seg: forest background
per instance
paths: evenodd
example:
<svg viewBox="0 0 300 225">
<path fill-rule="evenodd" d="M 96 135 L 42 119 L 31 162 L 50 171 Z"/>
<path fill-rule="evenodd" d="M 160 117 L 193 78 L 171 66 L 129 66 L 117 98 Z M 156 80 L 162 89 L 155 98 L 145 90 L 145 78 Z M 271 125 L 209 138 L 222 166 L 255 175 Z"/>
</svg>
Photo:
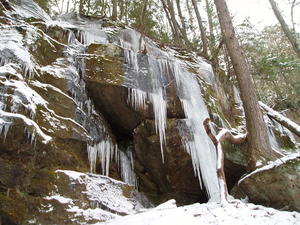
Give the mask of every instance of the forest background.
<svg viewBox="0 0 300 225">
<path fill-rule="evenodd" d="M 235 81 L 235 74 L 223 40 L 215 6 L 212 0 L 85 0 L 34 0 L 52 16 L 64 13 L 76 12 L 88 16 L 109 17 L 121 23 L 131 26 L 145 35 L 167 45 L 171 45 L 196 52 L 209 60 L 212 64 L 215 72 L 224 71 L 226 76 Z M 290 109 L 296 111 L 300 110 L 300 58 L 275 16 L 270 4 L 271 0 L 248 1 L 228 0 L 229 9 L 232 14 L 232 18 L 238 38 L 245 52 L 250 66 L 258 97 L 262 101 L 276 110 Z M 294 39 L 299 50 L 300 0 L 283 0 L 278 2 L 278 9 Z"/>
</svg>

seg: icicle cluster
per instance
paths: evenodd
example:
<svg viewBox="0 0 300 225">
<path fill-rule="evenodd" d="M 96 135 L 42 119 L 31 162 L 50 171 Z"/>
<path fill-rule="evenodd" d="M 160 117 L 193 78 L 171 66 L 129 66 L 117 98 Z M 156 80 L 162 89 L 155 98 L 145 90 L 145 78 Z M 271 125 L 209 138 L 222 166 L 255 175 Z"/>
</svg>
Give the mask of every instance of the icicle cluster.
<svg viewBox="0 0 300 225">
<path fill-rule="evenodd" d="M 144 72 L 142 66 L 139 66 L 139 58 L 143 56 L 142 50 L 147 49 L 148 69 L 148 82 L 138 82 L 130 83 L 133 77 L 128 78 L 129 94 L 128 98 L 134 108 L 143 108 L 147 107 L 147 102 L 152 103 L 155 118 L 156 130 L 160 137 L 160 142 L 163 160 L 163 147 L 165 143 L 165 133 L 167 116 L 167 103 L 166 88 L 170 81 L 175 80 L 178 96 L 181 102 L 187 120 L 186 125 L 190 129 L 191 139 L 182 138 L 182 142 L 186 150 L 191 156 L 195 173 L 198 177 L 201 185 L 201 176 L 209 196 L 214 200 L 218 200 L 219 194 L 219 190 L 216 171 L 216 158 L 215 147 L 207 135 L 202 124 L 205 118 L 209 117 L 207 108 L 204 102 L 198 82 L 195 75 L 187 71 L 186 66 L 179 60 L 175 57 L 162 51 L 142 37 L 137 32 L 127 29 L 121 35 L 121 44 L 124 49 L 125 62 L 129 68 L 132 68 L 129 76 L 135 75 L 137 80 L 143 78 Z M 208 76 L 212 73 L 211 69 L 206 63 L 206 70 L 210 69 Z M 208 77 L 212 84 L 211 77 Z"/>
<path fill-rule="evenodd" d="M 102 170 L 102 174 L 108 176 L 109 174 L 109 168 L 110 162 L 114 157 L 114 155 L 117 155 L 117 149 L 118 149 L 116 145 L 112 145 L 112 141 L 108 141 L 104 140 L 106 141 L 101 141 L 97 144 L 92 145 L 88 145 L 87 149 L 88 153 L 88 156 L 90 164 L 90 171 L 95 173 L 96 169 L 96 165 L 97 159 L 98 157 L 101 162 Z"/>
</svg>

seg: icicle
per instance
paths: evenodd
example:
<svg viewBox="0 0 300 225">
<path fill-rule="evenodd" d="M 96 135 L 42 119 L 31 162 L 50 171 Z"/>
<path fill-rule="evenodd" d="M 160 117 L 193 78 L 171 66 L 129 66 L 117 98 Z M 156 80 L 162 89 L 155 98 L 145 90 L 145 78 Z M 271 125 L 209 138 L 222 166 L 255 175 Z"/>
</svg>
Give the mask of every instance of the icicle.
<svg viewBox="0 0 300 225">
<path fill-rule="evenodd" d="M 3 142 L 5 142 L 9 129 L 11 124 L 7 124 L 3 125 L 3 127 L 4 137 Z"/>
<path fill-rule="evenodd" d="M 146 101 L 148 97 L 147 92 L 142 91 L 138 89 L 132 88 L 128 90 L 128 102 L 134 107 L 132 108 L 139 109 L 144 109 L 146 106 Z"/>
<path fill-rule="evenodd" d="M 0 135 L 3 135 L 4 139 L 3 137 L 3 142 L 5 142 L 9 129 L 11 125 L 11 122 L 8 122 L 4 120 L 1 118 L 0 119 Z"/>
<path fill-rule="evenodd" d="M 95 145 L 94 146 L 88 145 L 87 147 L 88 157 L 90 164 L 90 172 L 95 172 L 96 168 L 97 156 L 97 149 Z"/>
<path fill-rule="evenodd" d="M 164 99 L 161 91 L 157 93 L 151 93 L 150 96 L 150 101 L 152 102 L 154 111 L 155 119 L 156 134 L 157 133 L 158 133 L 160 138 L 160 145 L 162 158 L 162 162 L 164 162 L 163 145 L 164 143 L 165 145 L 165 132 L 166 126 L 167 112 L 166 114 L 167 108 L 167 103 Z"/>
<path fill-rule="evenodd" d="M 109 168 L 110 162 L 113 157 L 113 156 L 116 146 L 113 145 L 110 140 L 105 140 L 98 143 L 99 144 L 89 145 L 87 146 L 88 156 L 88 157 L 90 164 L 90 168 L 91 172 L 95 172 L 96 170 L 97 157 L 98 157 L 101 163 L 102 174 L 108 176 L 109 174 Z"/>
<path fill-rule="evenodd" d="M 134 170 L 134 166 L 133 161 L 132 151 L 128 148 L 126 152 L 126 153 L 120 150 L 119 153 L 119 166 L 122 180 L 126 183 L 127 183 L 131 185 L 137 186 L 137 182 L 136 177 Z"/>
</svg>

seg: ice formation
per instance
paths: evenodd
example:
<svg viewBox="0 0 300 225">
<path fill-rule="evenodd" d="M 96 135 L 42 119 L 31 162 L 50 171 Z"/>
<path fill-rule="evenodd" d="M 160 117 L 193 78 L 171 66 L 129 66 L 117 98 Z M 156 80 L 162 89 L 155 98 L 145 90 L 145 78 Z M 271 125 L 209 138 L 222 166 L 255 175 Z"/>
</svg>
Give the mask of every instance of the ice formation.
<svg viewBox="0 0 300 225">
<path fill-rule="evenodd" d="M 114 157 L 115 154 L 117 154 L 117 146 L 113 145 L 111 141 L 109 140 L 103 140 L 105 141 L 100 141 L 99 143 L 92 145 L 88 145 L 87 149 L 88 153 L 88 156 L 90 164 L 90 169 L 91 173 L 96 171 L 96 165 L 97 159 L 98 157 L 101 161 L 102 170 L 102 174 L 108 176 L 109 174 L 109 168 L 110 162 Z"/>
<path fill-rule="evenodd" d="M 158 48 L 149 40 L 143 37 L 135 31 L 130 29 L 122 30 L 120 37 L 120 44 L 124 49 L 125 63 L 129 68 L 126 85 L 129 87 L 129 100 L 135 108 L 145 108 L 148 101 L 152 104 L 155 118 L 156 131 L 159 135 L 162 154 L 162 160 L 164 160 L 163 151 L 163 147 L 165 143 L 165 134 L 167 115 L 167 100 L 166 87 L 175 79 L 177 94 L 181 102 L 192 137 L 188 140 L 184 138 L 182 140 L 186 150 L 191 155 L 195 172 L 198 177 L 201 185 L 201 176 L 209 196 L 216 201 L 219 195 L 219 190 L 216 172 L 216 160 L 215 147 L 206 134 L 202 123 L 209 115 L 201 93 L 201 91 L 195 74 L 188 72 L 185 64 L 173 55 L 162 51 Z M 202 61 L 205 66 L 203 72 L 210 83 L 214 85 L 214 81 L 211 77 L 212 72 L 210 66 Z M 140 59 L 144 56 L 143 50 L 147 52 L 148 67 L 147 78 L 145 75 L 145 70 Z"/>
<path fill-rule="evenodd" d="M 119 151 L 119 164 L 121 176 L 122 180 L 126 183 L 137 187 L 137 181 L 136 176 L 134 170 L 134 165 L 132 151 L 130 148 L 125 151 Z"/>
<path fill-rule="evenodd" d="M 201 183 L 202 179 L 210 197 L 215 199 L 219 192 L 216 171 L 216 158 L 214 146 L 206 134 L 202 124 L 203 120 L 209 117 L 207 109 L 203 99 L 196 75 L 188 71 L 188 65 L 177 57 L 175 51 L 169 48 L 164 51 L 157 47 L 155 43 L 134 30 L 128 28 L 120 30 L 109 28 L 105 28 L 97 21 L 87 21 L 73 14 L 69 14 L 53 20 L 51 19 L 35 5 L 30 5 L 26 0 L 15 6 L 15 12 L 24 17 L 33 17 L 44 20 L 47 26 L 59 26 L 68 31 L 68 45 L 60 43 L 43 33 L 43 37 L 50 44 L 54 42 L 64 47 L 64 58 L 58 59 L 51 65 L 39 68 L 40 71 L 46 71 L 53 76 L 67 78 L 71 97 L 77 106 L 76 113 L 87 115 L 94 118 L 102 118 L 93 108 L 93 104 L 85 92 L 84 72 L 85 68 L 84 58 L 86 47 L 92 43 L 98 43 L 105 44 L 109 42 L 119 45 L 124 49 L 124 58 L 125 81 L 123 85 L 129 89 L 128 101 L 136 108 L 145 108 L 152 104 L 156 130 L 160 138 L 161 153 L 164 162 L 165 129 L 166 131 L 168 97 L 167 92 L 168 85 L 174 85 L 186 116 L 186 125 L 189 129 L 190 138 L 181 138 L 186 150 L 191 156 L 195 172 Z M 74 124 L 84 130 L 88 137 L 87 148 L 91 170 L 95 172 L 98 158 L 101 163 L 103 174 L 108 175 L 110 161 L 115 157 L 119 162 L 123 179 L 132 184 L 136 184 L 132 168 L 132 157 L 130 152 L 121 152 L 117 147 L 113 139 L 104 128 L 93 126 L 91 120 L 82 120 L 78 117 L 71 120 Z M 23 45 L 24 37 L 15 30 L 8 30 L 3 26 L 1 30 L 6 30 L 6 35 L 1 39 L 0 52 L 7 56 L 8 52 L 21 62 L 21 66 L 28 68 L 32 72 L 36 65 L 28 51 Z M 28 102 L 28 109 L 31 113 L 30 118 L 34 119 L 35 108 L 31 98 L 43 104 L 50 116 L 56 113 L 48 107 L 46 102 L 42 102 L 34 92 L 29 95 L 25 95 L 15 86 L 15 91 Z M 201 74 L 206 81 L 214 87 L 215 83 L 210 66 L 198 57 L 193 66 L 197 64 Z M 49 88 L 63 94 L 53 87 L 37 82 L 31 84 L 43 88 Z M 10 62 L 16 62 L 8 57 L 1 57 L 1 66 Z M 31 28 L 27 26 L 29 35 L 33 42 L 35 37 Z M 22 81 L 2 81 L 12 86 L 17 83 L 22 84 Z M 1 127 L 1 132 L 7 132 L 6 124 Z M 56 115 L 55 118 L 66 119 Z M 119 40 L 115 42 L 117 33 Z M 13 44 L 18 49 L 12 49 Z M 25 82 L 21 85 L 26 87 Z M 26 69 L 23 75 L 27 73 Z"/>
</svg>

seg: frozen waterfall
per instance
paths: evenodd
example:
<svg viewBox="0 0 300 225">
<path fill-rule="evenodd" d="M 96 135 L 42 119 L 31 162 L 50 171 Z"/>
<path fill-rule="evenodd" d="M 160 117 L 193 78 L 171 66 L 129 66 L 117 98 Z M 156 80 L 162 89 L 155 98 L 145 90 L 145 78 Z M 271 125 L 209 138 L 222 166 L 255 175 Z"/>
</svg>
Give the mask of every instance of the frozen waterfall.
<svg viewBox="0 0 300 225">
<path fill-rule="evenodd" d="M 191 139 L 182 138 L 182 142 L 186 150 L 191 156 L 195 173 L 199 179 L 200 184 L 202 186 L 201 177 L 210 199 L 218 201 L 219 197 L 219 190 L 216 171 L 216 156 L 215 147 L 207 135 L 203 126 L 203 122 L 208 116 L 208 111 L 203 99 L 196 74 L 188 72 L 187 65 L 173 55 L 170 48 L 169 53 L 161 50 L 152 42 L 148 39 L 143 37 L 136 31 L 130 29 L 126 29 L 121 32 L 120 39 L 121 45 L 124 49 L 125 62 L 127 65 L 127 79 L 126 84 L 129 88 L 129 100 L 134 107 L 139 108 L 145 108 L 147 102 L 150 102 L 153 106 L 155 120 L 156 130 L 159 135 L 162 155 L 162 160 L 164 160 L 163 151 L 165 140 L 165 134 L 167 115 L 167 98 L 166 87 L 173 81 L 175 81 L 177 94 L 181 102 L 187 121 L 187 125 L 192 135 Z M 204 77 L 210 79 L 206 82 L 213 83 L 211 76 L 212 72 L 210 66 L 202 60 L 203 71 L 199 71 Z M 142 61 L 143 57 L 147 56 L 148 69 L 145 73 L 145 67 Z M 145 56 L 145 50 L 147 55 Z"/>
</svg>

